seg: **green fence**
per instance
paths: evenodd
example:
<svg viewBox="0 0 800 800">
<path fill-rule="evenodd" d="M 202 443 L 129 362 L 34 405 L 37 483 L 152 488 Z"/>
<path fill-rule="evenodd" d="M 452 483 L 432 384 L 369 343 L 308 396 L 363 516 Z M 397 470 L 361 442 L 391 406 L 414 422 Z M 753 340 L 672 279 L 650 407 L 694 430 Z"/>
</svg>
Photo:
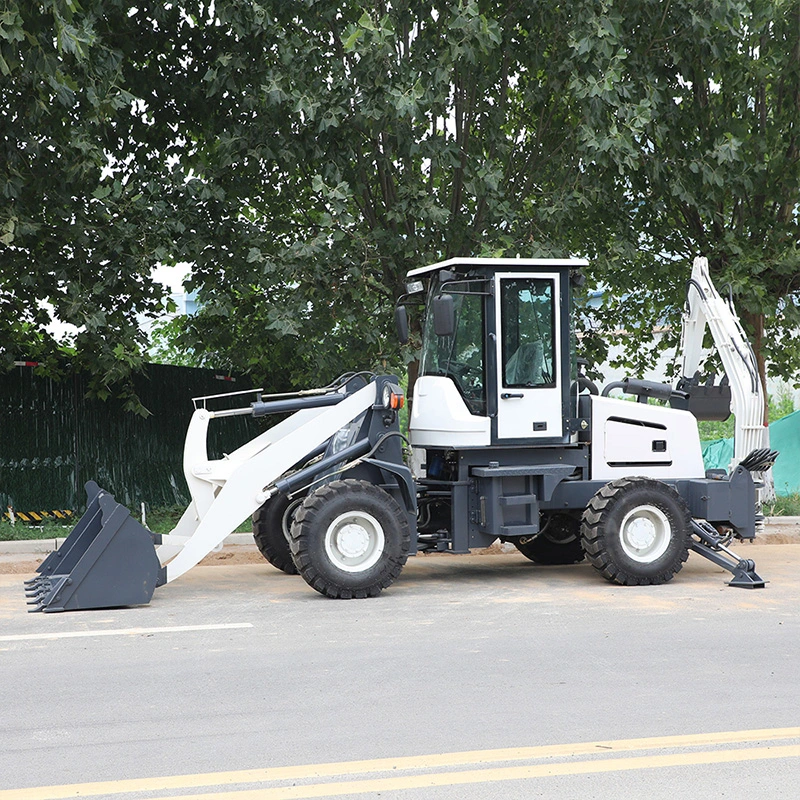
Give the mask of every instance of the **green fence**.
<svg viewBox="0 0 800 800">
<path fill-rule="evenodd" d="M 800 492 L 800 410 L 769 424 L 770 447 L 780 453 L 773 469 L 774 486 L 777 495 L 786 496 Z M 703 456 L 706 469 L 718 468 L 727 469 L 734 452 L 734 443 L 732 437 L 702 442 Z"/>
<path fill-rule="evenodd" d="M 223 381 L 210 370 L 148 364 L 144 373 L 135 377 L 135 389 L 151 415 L 146 419 L 123 410 L 119 401 L 85 400 L 86 387 L 80 375 L 58 382 L 35 375 L 33 369 L 20 367 L 0 377 L 0 508 L 4 512 L 8 505 L 21 512 L 63 509 L 81 510 L 85 504 L 84 482 L 92 479 L 131 509 L 144 502 L 151 506 L 186 505 L 190 500 L 182 469 L 183 441 L 193 409 L 192 398 L 251 387 Z M 250 418 L 234 417 L 211 424 L 209 431 L 209 454 L 212 459 L 235 449 L 255 434 L 255 424 Z"/>
</svg>

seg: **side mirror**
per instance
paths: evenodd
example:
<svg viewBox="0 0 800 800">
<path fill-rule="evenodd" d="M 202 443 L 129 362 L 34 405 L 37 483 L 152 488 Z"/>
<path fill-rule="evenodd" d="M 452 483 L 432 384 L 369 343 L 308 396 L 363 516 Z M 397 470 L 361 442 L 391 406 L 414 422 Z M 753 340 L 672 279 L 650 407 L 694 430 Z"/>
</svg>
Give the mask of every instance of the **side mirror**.
<svg viewBox="0 0 800 800">
<path fill-rule="evenodd" d="M 397 335 L 401 344 L 406 344 L 409 339 L 409 330 L 407 310 L 406 307 L 402 305 L 398 305 L 395 309 L 394 316 Z"/>
<path fill-rule="evenodd" d="M 455 318 L 454 299 L 452 295 L 448 294 L 442 294 L 432 299 L 434 329 L 437 336 L 452 336 L 455 331 Z"/>
</svg>

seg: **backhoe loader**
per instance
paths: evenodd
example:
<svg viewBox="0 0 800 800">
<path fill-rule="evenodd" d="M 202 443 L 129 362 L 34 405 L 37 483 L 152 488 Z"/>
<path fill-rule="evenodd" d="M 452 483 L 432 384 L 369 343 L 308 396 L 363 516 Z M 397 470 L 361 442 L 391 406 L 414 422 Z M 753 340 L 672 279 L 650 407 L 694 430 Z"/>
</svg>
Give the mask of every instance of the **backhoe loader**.
<svg viewBox="0 0 800 800">
<path fill-rule="evenodd" d="M 353 372 L 322 388 L 269 396 L 258 390 L 197 398 L 184 449 L 184 472 L 192 500 L 173 532 L 162 537 L 146 530 L 105 490 L 87 483 L 87 510 L 60 549 L 47 557 L 26 589 L 33 610 L 46 612 L 147 604 L 157 588 L 183 575 L 252 515 L 255 540 L 264 556 L 282 572 L 297 574 L 322 595 L 343 599 L 373 597 L 396 581 L 408 557 L 421 552 L 465 553 L 501 539 L 538 564 L 571 564 L 587 559 L 606 580 L 625 585 L 661 584 L 674 578 L 692 550 L 732 573 L 731 586 L 764 587 L 752 561 L 739 558 L 728 547 L 732 539 L 753 540 L 759 520 L 757 487 L 778 454 L 763 447 L 763 396 L 753 354 L 732 307 L 720 298 L 710 279 L 706 259 L 696 258 L 688 285 L 683 328 L 682 374 L 676 386 L 631 378 L 599 389 L 579 371 L 571 333 L 572 291 L 584 260 L 457 258 L 410 271 L 407 293 L 397 302 L 396 323 L 401 339 L 408 336 L 408 308 L 424 308 L 421 362 L 413 393 L 407 439 L 400 432 L 398 413 L 405 401 L 398 378 Z M 210 461 L 206 443 L 208 426 L 236 415 L 280 415 L 281 420 L 231 454 Z M 736 453 L 728 470 L 704 470 L 696 418 L 726 418 L 732 410 L 736 418 Z M 726 374 L 719 384 L 700 375 L 705 327 L 709 326 Z M 618 390 L 636 402 L 610 395 Z"/>
</svg>

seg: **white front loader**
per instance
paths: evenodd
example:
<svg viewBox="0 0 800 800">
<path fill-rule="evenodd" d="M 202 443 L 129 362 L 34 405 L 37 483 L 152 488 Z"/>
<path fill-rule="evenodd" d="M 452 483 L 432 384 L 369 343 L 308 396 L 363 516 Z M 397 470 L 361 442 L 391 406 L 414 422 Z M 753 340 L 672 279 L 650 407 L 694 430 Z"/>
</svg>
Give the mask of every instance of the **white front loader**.
<svg viewBox="0 0 800 800">
<path fill-rule="evenodd" d="M 165 537 L 158 554 L 162 563 L 173 557 L 166 565 L 166 582 L 173 580 L 192 568 L 256 511 L 270 496 L 269 487 L 304 456 L 311 452 L 375 403 L 375 384 L 371 383 L 334 406 L 299 411 L 221 460 L 209 460 L 206 447 L 207 428 L 216 413 L 202 407 L 195 411 L 187 435 L 184 453 L 184 472 L 192 497 L 192 502 L 171 534 Z"/>
</svg>

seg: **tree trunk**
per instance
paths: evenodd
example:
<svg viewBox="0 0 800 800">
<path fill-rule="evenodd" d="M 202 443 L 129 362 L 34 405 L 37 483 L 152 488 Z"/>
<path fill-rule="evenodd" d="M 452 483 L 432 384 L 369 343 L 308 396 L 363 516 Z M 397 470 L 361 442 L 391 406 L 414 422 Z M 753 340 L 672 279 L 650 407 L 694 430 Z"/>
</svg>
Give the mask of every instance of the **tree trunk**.
<svg viewBox="0 0 800 800">
<path fill-rule="evenodd" d="M 766 367 L 763 352 L 764 318 L 763 314 L 747 315 L 748 319 L 754 330 L 754 351 L 758 372 L 759 380 L 761 384 L 764 399 L 763 418 L 763 423 L 766 427 L 769 423 L 769 416 L 768 395 L 766 379 Z"/>
<path fill-rule="evenodd" d="M 763 314 L 744 314 L 745 318 L 752 327 L 754 334 L 753 350 L 755 355 L 759 378 L 764 399 L 763 415 L 764 435 L 763 446 L 768 448 L 770 444 L 769 427 L 769 412 L 768 395 L 766 379 L 766 366 L 763 354 L 764 318 Z M 762 503 L 774 503 L 776 496 L 772 468 L 761 474 L 761 479 L 764 485 L 760 492 L 760 499 Z"/>
</svg>

